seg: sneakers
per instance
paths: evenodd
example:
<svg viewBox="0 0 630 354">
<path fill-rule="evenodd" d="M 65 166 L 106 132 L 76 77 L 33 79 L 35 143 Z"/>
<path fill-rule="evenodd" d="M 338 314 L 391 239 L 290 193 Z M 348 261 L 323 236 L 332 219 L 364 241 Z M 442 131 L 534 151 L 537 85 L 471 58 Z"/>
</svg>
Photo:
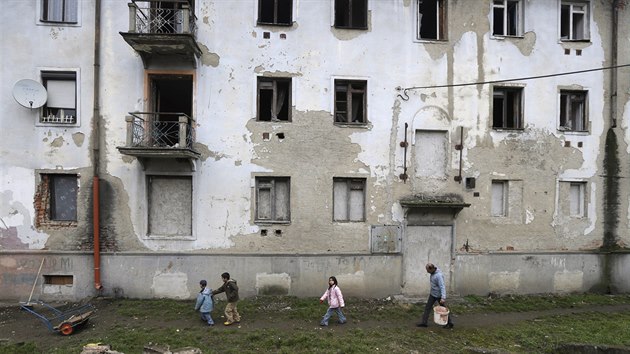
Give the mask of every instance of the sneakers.
<svg viewBox="0 0 630 354">
<path fill-rule="evenodd" d="M 427 327 L 429 326 L 425 323 L 419 323 L 415 325 L 418 327 Z"/>
<path fill-rule="evenodd" d="M 225 326 L 229 326 L 233 324 L 233 322 L 231 322 L 227 321 L 223 323 Z"/>
<path fill-rule="evenodd" d="M 442 327 L 445 329 L 451 329 L 455 326 L 451 323 L 448 323 Z"/>
<path fill-rule="evenodd" d="M 325 323 L 320 323 L 320 326 L 324 326 L 324 327 L 329 325 Z"/>
</svg>

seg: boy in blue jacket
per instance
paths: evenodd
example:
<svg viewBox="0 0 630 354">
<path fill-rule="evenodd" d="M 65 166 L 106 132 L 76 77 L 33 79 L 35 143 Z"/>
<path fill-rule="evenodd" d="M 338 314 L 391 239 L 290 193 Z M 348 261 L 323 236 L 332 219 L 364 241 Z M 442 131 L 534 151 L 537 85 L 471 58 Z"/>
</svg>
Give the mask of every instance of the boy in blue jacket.
<svg viewBox="0 0 630 354">
<path fill-rule="evenodd" d="M 212 293 L 212 289 L 207 288 L 207 280 L 201 280 L 199 284 L 200 284 L 201 289 L 198 295 L 195 307 L 195 311 L 199 310 L 201 314 L 201 319 L 205 322 L 210 326 L 214 326 L 214 322 L 211 316 L 211 312 L 214 306 L 213 302 Z"/>
</svg>

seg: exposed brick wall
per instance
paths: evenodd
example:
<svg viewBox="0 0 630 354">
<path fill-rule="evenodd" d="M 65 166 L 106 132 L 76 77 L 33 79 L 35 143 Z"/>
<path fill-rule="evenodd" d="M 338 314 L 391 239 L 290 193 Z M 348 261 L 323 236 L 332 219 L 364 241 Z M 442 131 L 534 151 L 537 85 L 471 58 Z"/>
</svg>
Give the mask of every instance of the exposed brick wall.
<svg viewBox="0 0 630 354">
<path fill-rule="evenodd" d="M 41 181 L 38 185 L 34 197 L 35 219 L 35 228 L 61 229 L 71 227 L 77 227 L 78 223 L 75 221 L 56 221 L 50 219 L 51 192 L 50 191 L 50 175 L 46 174 L 41 174 Z"/>
</svg>

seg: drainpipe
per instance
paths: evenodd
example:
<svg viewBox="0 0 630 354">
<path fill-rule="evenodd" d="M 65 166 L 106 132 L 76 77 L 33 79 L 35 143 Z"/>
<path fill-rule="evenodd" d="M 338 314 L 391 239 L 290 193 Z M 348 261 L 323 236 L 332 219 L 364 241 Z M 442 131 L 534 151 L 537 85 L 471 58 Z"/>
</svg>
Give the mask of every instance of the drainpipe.
<svg viewBox="0 0 630 354">
<path fill-rule="evenodd" d="M 93 97 L 93 113 L 92 122 L 93 128 L 92 132 L 93 136 L 93 198 L 93 235 L 94 285 L 95 289 L 100 290 L 103 288 L 100 277 L 100 198 L 99 189 L 100 149 L 100 99 L 99 95 L 100 83 L 100 25 L 101 0 L 95 0 L 94 58 Z"/>
<path fill-rule="evenodd" d="M 616 129 L 617 123 L 617 76 L 618 76 L 616 67 L 618 63 L 618 33 L 619 9 L 622 0 L 614 0 L 612 6 L 612 20 L 611 43 L 611 66 L 613 67 L 611 70 L 611 81 L 610 85 L 611 97 L 611 127 Z"/>
</svg>

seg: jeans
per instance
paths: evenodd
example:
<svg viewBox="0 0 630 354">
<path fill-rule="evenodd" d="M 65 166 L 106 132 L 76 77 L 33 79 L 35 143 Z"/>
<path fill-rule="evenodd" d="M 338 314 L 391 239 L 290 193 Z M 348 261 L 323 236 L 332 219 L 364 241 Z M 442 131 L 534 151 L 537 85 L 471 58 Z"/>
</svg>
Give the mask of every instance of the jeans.
<svg viewBox="0 0 630 354">
<path fill-rule="evenodd" d="M 423 316 L 422 314 L 421 324 L 428 324 L 428 322 L 429 316 L 433 309 L 433 305 L 441 300 L 441 297 L 435 297 L 431 295 L 429 295 L 424 311 Z M 452 325 L 452 317 L 449 313 L 447 325 Z"/>
<path fill-rule="evenodd" d="M 338 321 L 341 325 L 342 324 L 346 322 L 346 318 L 343 313 L 341 309 L 342 308 L 329 308 L 324 316 L 321 321 L 320 324 L 326 326 L 328 325 L 328 322 L 333 313 L 336 312 L 338 317 Z"/>
<path fill-rule="evenodd" d="M 214 322 L 211 316 L 211 313 L 209 312 L 203 312 L 202 311 L 201 316 L 202 321 L 207 322 L 208 325 L 214 325 Z"/>
</svg>

